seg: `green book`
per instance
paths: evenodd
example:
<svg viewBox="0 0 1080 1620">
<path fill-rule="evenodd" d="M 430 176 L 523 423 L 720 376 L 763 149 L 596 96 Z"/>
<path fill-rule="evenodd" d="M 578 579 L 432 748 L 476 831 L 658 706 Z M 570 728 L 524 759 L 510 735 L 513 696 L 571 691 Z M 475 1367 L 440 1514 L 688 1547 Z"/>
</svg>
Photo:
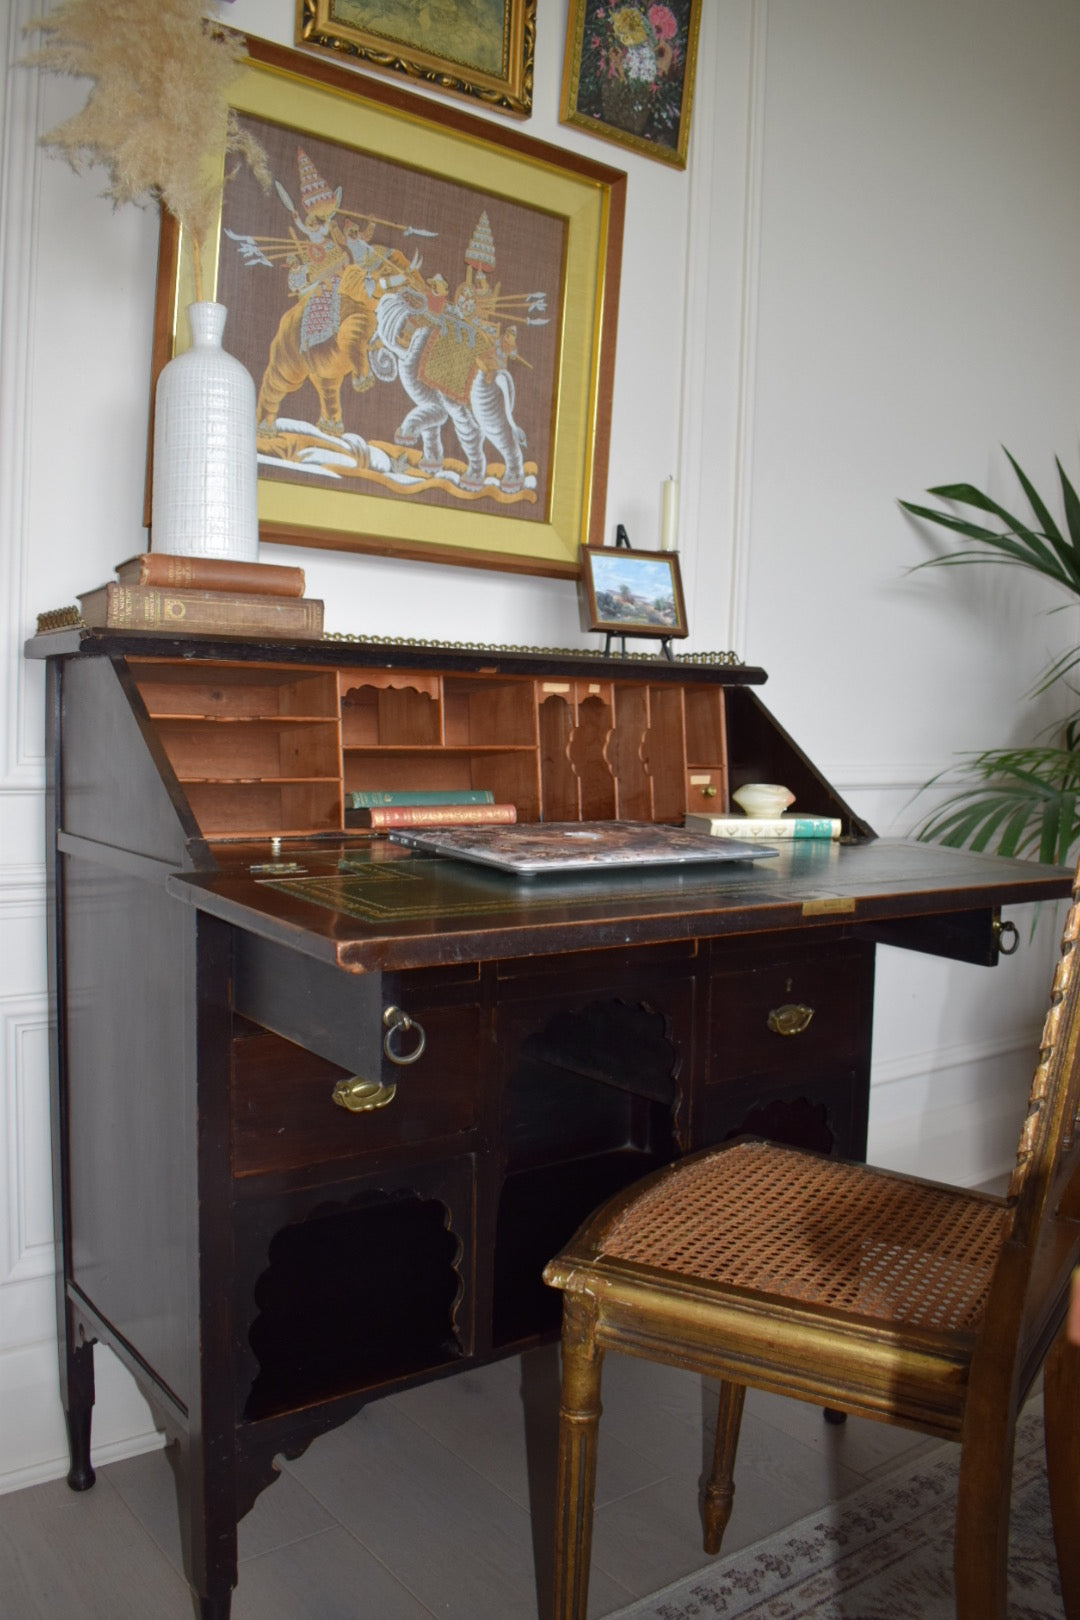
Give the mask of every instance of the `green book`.
<svg viewBox="0 0 1080 1620">
<path fill-rule="evenodd" d="M 486 804 L 494 802 L 494 791 L 483 789 L 449 789 L 445 790 L 370 790 L 352 791 L 345 794 L 345 809 L 375 808 L 384 806 L 451 805 Z"/>
</svg>

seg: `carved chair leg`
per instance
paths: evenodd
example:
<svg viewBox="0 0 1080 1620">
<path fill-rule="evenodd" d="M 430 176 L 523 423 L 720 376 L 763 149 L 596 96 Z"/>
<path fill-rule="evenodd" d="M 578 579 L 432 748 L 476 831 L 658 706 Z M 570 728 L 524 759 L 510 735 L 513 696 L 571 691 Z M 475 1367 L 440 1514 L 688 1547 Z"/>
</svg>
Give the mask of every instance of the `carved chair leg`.
<svg viewBox="0 0 1080 1620">
<path fill-rule="evenodd" d="M 1044 1365 L 1045 1444 L 1053 1526 L 1064 1609 L 1067 1620 L 1080 1620 L 1080 1347 L 1067 1341 L 1063 1329 Z"/>
<path fill-rule="evenodd" d="M 712 1471 L 706 1486 L 703 1500 L 704 1548 L 709 1555 L 718 1554 L 732 1512 L 734 1493 L 733 1475 L 746 1391 L 745 1386 L 724 1381 L 720 1387 Z"/>
<path fill-rule="evenodd" d="M 961 1452 L 954 1557 L 957 1620 L 1006 1620 L 1006 1604 L 1013 1447 L 1015 1436 L 1015 1419 L 999 1421 L 965 1437 Z"/>
<path fill-rule="evenodd" d="M 595 1315 L 579 1301 L 564 1294 L 563 1367 L 558 1456 L 555 1537 L 555 1584 L 554 1620 L 586 1620 L 593 1520 L 603 1352 L 595 1343 Z"/>
</svg>

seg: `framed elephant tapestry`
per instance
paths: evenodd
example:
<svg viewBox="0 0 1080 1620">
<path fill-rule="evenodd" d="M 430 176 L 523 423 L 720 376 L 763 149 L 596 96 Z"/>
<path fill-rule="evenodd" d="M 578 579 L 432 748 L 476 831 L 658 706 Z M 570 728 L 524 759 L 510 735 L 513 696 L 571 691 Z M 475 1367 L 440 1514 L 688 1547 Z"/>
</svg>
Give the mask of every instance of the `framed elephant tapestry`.
<svg viewBox="0 0 1080 1620">
<path fill-rule="evenodd" d="M 204 293 L 228 308 L 224 346 L 248 366 L 257 390 L 260 539 L 556 576 L 578 575 L 581 545 L 602 538 L 625 185 L 624 174 L 407 92 L 252 38 L 249 65 L 230 97 L 241 130 L 255 137 L 267 155 L 271 184 L 264 190 L 248 167 L 223 152 L 219 227 L 203 254 Z M 192 247 L 163 219 L 155 337 L 155 372 L 186 345 L 186 307 L 193 297 Z"/>
</svg>

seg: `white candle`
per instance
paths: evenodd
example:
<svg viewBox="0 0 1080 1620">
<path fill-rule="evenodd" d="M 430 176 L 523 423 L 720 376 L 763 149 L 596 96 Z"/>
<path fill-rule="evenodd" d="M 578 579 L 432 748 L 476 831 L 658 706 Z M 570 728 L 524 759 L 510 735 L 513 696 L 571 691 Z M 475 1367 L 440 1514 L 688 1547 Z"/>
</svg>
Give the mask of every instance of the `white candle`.
<svg viewBox="0 0 1080 1620">
<path fill-rule="evenodd" d="M 677 543 L 678 507 L 678 481 L 673 477 L 668 477 L 662 485 L 662 516 L 660 545 L 662 551 L 675 551 Z"/>
</svg>

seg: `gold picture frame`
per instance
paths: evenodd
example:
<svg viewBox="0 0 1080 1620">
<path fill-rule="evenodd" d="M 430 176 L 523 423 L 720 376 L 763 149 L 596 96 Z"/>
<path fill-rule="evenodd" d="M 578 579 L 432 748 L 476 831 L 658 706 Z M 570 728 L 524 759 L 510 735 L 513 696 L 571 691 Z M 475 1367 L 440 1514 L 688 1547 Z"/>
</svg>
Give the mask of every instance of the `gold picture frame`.
<svg viewBox="0 0 1080 1620">
<path fill-rule="evenodd" d="M 685 638 L 689 633 L 678 555 L 674 552 L 637 550 L 621 546 L 590 545 L 583 548 L 580 586 L 583 628 L 616 636 L 652 637 L 662 639 Z"/>
<path fill-rule="evenodd" d="M 520 117 L 531 114 L 536 36 L 536 0 L 446 0 L 438 11 L 407 0 L 371 4 L 369 0 L 296 0 L 295 45 L 345 55 L 365 67 L 405 75 L 439 90 L 479 99 L 484 104 Z"/>
<path fill-rule="evenodd" d="M 579 0 L 570 1 L 559 121 L 681 169 L 686 168 L 702 0 Z"/>
<path fill-rule="evenodd" d="M 227 304 L 225 348 L 249 364 L 259 397 L 259 519 L 261 540 L 559 577 L 578 577 L 581 545 L 603 535 L 626 175 L 452 107 L 438 107 L 399 88 L 260 40 L 247 40 L 250 60 L 229 99 L 241 123 L 267 147 L 274 184 L 264 192 L 247 166 L 222 153 L 220 228 L 209 234 L 202 261 L 204 296 Z M 154 374 L 187 344 L 185 311 L 195 294 L 191 243 L 163 216 L 155 323 Z M 350 262 L 336 279 L 311 267 L 317 250 Z M 432 377 L 443 418 L 430 439 Z M 421 383 L 411 344 L 421 327 L 420 360 L 427 366 Z M 338 402 L 326 382 L 333 361 Z"/>
</svg>

